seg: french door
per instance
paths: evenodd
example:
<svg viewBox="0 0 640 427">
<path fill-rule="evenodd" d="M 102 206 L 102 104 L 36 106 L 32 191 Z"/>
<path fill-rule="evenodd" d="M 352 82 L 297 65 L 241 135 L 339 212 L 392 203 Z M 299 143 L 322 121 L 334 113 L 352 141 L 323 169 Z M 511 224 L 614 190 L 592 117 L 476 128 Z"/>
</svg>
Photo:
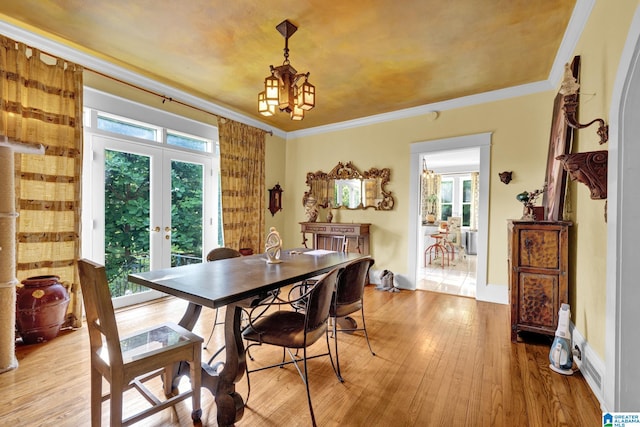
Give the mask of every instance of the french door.
<svg viewBox="0 0 640 427">
<path fill-rule="evenodd" d="M 155 144 L 138 143 L 92 134 L 88 145 L 92 151 L 91 170 L 92 179 L 91 186 L 91 258 L 105 265 L 114 306 L 119 307 L 136 303 L 159 297 L 161 293 L 129 283 L 126 276 L 130 273 L 172 267 L 186 264 L 203 262 L 203 249 L 213 247 L 216 234 L 217 211 L 214 207 L 217 181 L 213 157 L 207 153 L 196 153 L 178 150 Z"/>
</svg>

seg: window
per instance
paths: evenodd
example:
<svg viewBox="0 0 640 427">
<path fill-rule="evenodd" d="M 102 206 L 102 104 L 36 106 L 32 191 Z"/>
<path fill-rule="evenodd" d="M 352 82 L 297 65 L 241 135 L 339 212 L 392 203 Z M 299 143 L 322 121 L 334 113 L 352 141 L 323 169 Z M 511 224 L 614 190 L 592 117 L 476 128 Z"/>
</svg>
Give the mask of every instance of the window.
<svg viewBox="0 0 640 427">
<path fill-rule="evenodd" d="M 159 137 L 158 136 L 159 133 L 158 128 L 147 125 L 123 118 L 118 117 L 99 112 L 97 116 L 97 128 L 105 131 L 119 134 L 151 141 L 158 141 Z"/>
<path fill-rule="evenodd" d="M 168 131 L 167 134 L 167 144 L 188 149 L 205 152 L 209 152 L 212 150 L 208 147 L 212 144 L 205 139 L 199 138 L 176 132 Z"/>
<path fill-rule="evenodd" d="M 85 157 L 84 170 L 87 185 L 83 189 L 83 256 L 104 263 L 115 307 L 136 303 L 160 296 L 156 292 L 129 283 L 126 276 L 133 272 L 152 270 L 202 261 L 209 249 L 222 244 L 222 230 L 219 215 L 219 159 L 216 151 L 217 129 L 213 126 L 137 105 L 133 106 L 129 101 L 103 94 L 98 95 L 85 88 L 84 131 L 85 152 L 92 154 Z"/>
<path fill-rule="evenodd" d="M 440 205 L 441 216 L 440 220 L 445 221 L 451 216 L 453 216 L 453 205 L 454 183 L 453 179 L 449 178 L 443 178 L 441 182 L 440 193 L 441 194 Z"/>
<path fill-rule="evenodd" d="M 471 208 L 473 200 L 471 177 L 467 175 L 451 175 L 447 176 L 442 176 L 440 191 L 440 209 L 441 215 L 439 221 L 445 221 L 450 217 L 462 217 L 462 226 L 470 226 L 471 216 Z"/>
</svg>

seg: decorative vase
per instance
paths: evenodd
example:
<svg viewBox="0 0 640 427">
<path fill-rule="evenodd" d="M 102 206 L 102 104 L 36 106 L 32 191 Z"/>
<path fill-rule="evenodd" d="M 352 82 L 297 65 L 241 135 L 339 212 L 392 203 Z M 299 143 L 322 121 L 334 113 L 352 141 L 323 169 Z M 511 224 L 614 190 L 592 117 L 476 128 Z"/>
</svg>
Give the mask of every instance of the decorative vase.
<svg viewBox="0 0 640 427">
<path fill-rule="evenodd" d="M 17 329 L 25 344 L 32 344 L 50 340 L 56 337 L 65 319 L 67 309 L 70 299 L 68 292 L 60 282 L 58 276 L 49 275 L 32 277 L 22 281 L 23 287 L 17 289 L 16 312 L 16 323 Z"/>
</svg>

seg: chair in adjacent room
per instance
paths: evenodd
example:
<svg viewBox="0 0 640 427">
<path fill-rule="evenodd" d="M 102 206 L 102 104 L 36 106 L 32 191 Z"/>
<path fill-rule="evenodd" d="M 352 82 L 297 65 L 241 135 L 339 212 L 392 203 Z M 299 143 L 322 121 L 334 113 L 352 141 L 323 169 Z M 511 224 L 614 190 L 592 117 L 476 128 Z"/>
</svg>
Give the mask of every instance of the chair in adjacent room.
<svg viewBox="0 0 640 427">
<path fill-rule="evenodd" d="M 355 331 L 363 331 L 371 354 L 375 356 L 370 343 L 365 321 L 363 300 L 364 292 L 364 287 L 368 284 L 369 270 L 375 261 L 371 258 L 363 258 L 351 262 L 342 268 L 340 270 L 337 277 L 336 290 L 332 299 L 332 304 L 330 310 L 330 317 L 332 320 L 332 330 L 334 341 L 337 371 L 338 377 L 340 381 L 344 381 L 341 374 L 338 347 L 338 332 L 343 332 L 352 333 Z M 356 322 L 348 316 L 359 311 L 361 312 L 362 327 L 358 328 Z M 340 323 L 341 329 L 337 328 Z"/>
<path fill-rule="evenodd" d="M 330 350 L 329 338 L 327 332 L 327 326 L 332 297 L 335 288 L 337 275 L 339 270 L 337 268 L 322 276 L 297 300 L 281 300 L 270 303 L 269 307 L 291 306 L 300 301 L 304 302 L 305 307 L 303 311 L 289 310 L 270 311 L 255 321 L 254 312 L 261 312 L 262 307 L 256 306 L 252 311 L 249 318 L 249 325 L 243 332 L 244 340 L 252 342 L 247 348 L 247 352 L 252 346 L 271 345 L 283 348 L 283 357 L 282 362 L 272 365 L 252 370 L 247 366 L 248 393 L 250 390 L 249 373 L 275 367 L 282 367 L 288 364 L 294 364 L 305 385 L 312 424 L 316 424 L 309 388 L 307 363 L 309 359 L 325 356 L 329 356 L 333 370 L 338 375 Z M 311 356 L 307 356 L 307 348 L 319 340 L 324 334 L 328 352 Z M 302 350 L 303 372 L 299 366 L 300 358 L 290 349 Z M 287 352 L 291 360 L 285 361 Z"/>
<path fill-rule="evenodd" d="M 462 217 L 448 217 L 447 222 L 449 232 L 447 236 L 447 240 L 451 246 L 451 247 L 454 252 L 458 251 L 458 259 L 466 259 L 466 253 L 463 245 L 462 244 L 462 235 L 461 231 Z"/>
<path fill-rule="evenodd" d="M 119 335 L 104 266 L 83 259 L 78 261 L 80 280 L 85 309 L 90 342 L 91 388 L 91 425 L 95 427 L 101 425 L 103 401 L 110 400 L 110 426 L 125 426 L 135 423 L 148 416 L 170 407 L 181 401 L 191 397 L 192 401 L 191 416 L 194 423 L 199 423 L 202 414 L 200 397 L 201 375 L 201 354 L 202 338 L 176 324 L 165 323 L 141 330 L 122 338 Z M 123 420 L 123 393 L 134 387 L 152 406 Z M 174 382 L 174 375 L 180 363 L 189 362 L 191 387 L 188 391 L 180 392 Z M 163 388 L 166 399 L 161 401 L 144 383 L 150 380 L 162 374 Z M 110 385 L 110 392 L 103 396 L 102 392 L 103 376 Z"/>
</svg>

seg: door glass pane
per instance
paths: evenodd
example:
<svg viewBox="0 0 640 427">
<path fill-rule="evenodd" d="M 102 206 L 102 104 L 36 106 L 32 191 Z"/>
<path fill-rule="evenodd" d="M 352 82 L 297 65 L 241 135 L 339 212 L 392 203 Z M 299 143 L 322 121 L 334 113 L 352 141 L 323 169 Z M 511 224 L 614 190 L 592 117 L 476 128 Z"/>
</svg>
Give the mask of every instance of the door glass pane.
<svg viewBox="0 0 640 427">
<path fill-rule="evenodd" d="M 203 165 L 172 160 L 171 165 L 171 174 L 172 178 L 171 189 L 171 257 L 171 267 L 187 264 L 201 263 L 203 259 L 202 249 L 203 231 Z"/>
<path fill-rule="evenodd" d="M 148 290 L 148 289 L 128 282 L 127 274 L 149 270 L 149 253 L 150 249 L 149 232 L 150 198 L 150 158 L 146 156 L 130 153 L 109 150 L 105 149 L 105 262 L 107 278 L 112 297 L 118 297 Z"/>
</svg>

